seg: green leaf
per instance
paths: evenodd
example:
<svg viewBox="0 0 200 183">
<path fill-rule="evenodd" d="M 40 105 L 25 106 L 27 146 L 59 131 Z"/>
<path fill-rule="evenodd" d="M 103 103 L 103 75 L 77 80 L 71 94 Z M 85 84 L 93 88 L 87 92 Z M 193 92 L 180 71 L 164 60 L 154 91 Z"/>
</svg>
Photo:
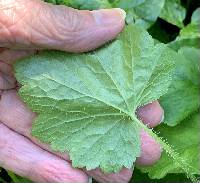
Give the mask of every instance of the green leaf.
<svg viewBox="0 0 200 183">
<path fill-rule="evenodd" d="M 169 46 L 174 49 L 177 50 L 184 46 L 190 46 L 198 48 L 200 48 L 200 8 L 198 8 L 193 14 L 192 18 L 191 23 L 187 25 L 187 26 L 182 29 L 181 30 L 179 35 L 176 40 L 170 43 Z"/>
<path fill-rule="evenodd" d="M 69 6 L 80 9 L 92 10 L 106 8 L 111 8 L 111 5 L 108 0 L 71 0 Z"/>
<path fill-rule="evenodd" d="M 180 33 L 180 37 L 183 39 L 192 38 L 196 38 L 198 37 L 199 39 L 200 35 L 200 26 L 199 28 L 200 24 L 200 8 L 199 8 L 195 10 L 193 14 L 191 19 L 191 23 L 186 26 L 186 27 L 182 29 Z"/>
<path fill-rule="evenodd" d="M 129 9 L 137 6 L 145 2 L 145 0 L 133 0 L 135 1 L 131 0 L 116 0 L 115 2 L 114 0 L 113 6 L 118 7 L 125 9 Z"/>
<path fill-rule="evenodd" d="M 165 0 L 165 4 L 163 8 L 159 17 L 172 24 L 177 26 L 181 28 L 183 27 L 183 21 L 186 15 L 186 10 L 185 8 L 181 6 L 180 1 L 181 0 Z"/>
<path fill-rule="evenodd" d="M 199 155 L 199 148 L 200 140 L 199 136 L 200 134 L 199 127 L 200 129 L 199 117 L 199 113 L 196 113 L 182 122 L 182 123 L 172 128 L 173 127 L 167 127 L 166 125 L 162 125 L 156 129 L 164 139 L 167 139 L 168 143 L 172 144 L 173 146 L 179 153 L 180 158 L 187 162 L 191 165 L 191 170 L 193 174 L 200 174 Z M 172 161 L 170 157 L 164 152 L 163 152 L 160 160 L 154 165 L 150 167 L 140 167 L 140 169 L 144 172 L 148 172 L 150 178 L 155 179 L 160 179 L 162 178 L 169 173 L 183 173 L 183 172 L 178 166 L 176 162 Z"/>
<path fill-rule="evenodd" d="M 147 173 L 144 173 L 139 170 L 140 169 L 135 168 L 133 174 L 131 181 L 128 182 L 131 183 L 190 183 L 190 182 L 187 177 L 183 174 L 169 174 L 163 178 L 158 180 L 159 179 L 154 180 L 156 179 L 150 179 L 150 178 Z"/>
<path fill-rule="evenodd" d="M 111 5 L 108 0 L 46 0 L 44 1 L 49 2 L 55 4 L 64 5 L 78 9 L 83 9 L 92 10 L 104 8 L 111 8 Z"/>
<path fill-rule="evenodd" d="M 142 27 L 146 29 L 150 27 L 156 20 L 160 14 L 161 13 L 161 9 L 163 8 L 165 0 L 150 0 L 152 1 L 147 0 L 146 1 L 133 8 L 131 8 L 127 9 L 127 16 L 126 21 L 128 24 L 133 23 Z"/>
<path fill-rule="evenodd" d="M 54 4 L 57 4 L 57 0 L 43 0 L 46 2 Z"/>
<path fill-rule="evenodd" d="M 8 174 L 12 180 L 13 183 L 31 183 L 33 182 L 25 178 L 23 178 L 17 175 L 10 171 L 7 171 Z"/>
<path fill-rule="evenodd" d="M 193 13 L 193 14 L 191 18 L 192 25 L 193 24 L 200 24 L 200 8 L 197 8 Z"/>
<path fill-rule="evenodd" d="M 195 48 L 185 47 L 184 47 L 179 50 L 179 54 L 180 56 L 176 58 L 174 74 L 172 83 L 167 93 L 162 97 L 161 98 L 161 103 L 165 111 L 165 123 L 166 123 L 171 126 L 177 125 L 179 123 L 189 115 L 198 109 L 200 104 L 199 100 L 200 84 L 200 77 L 199 79 L 200 72 L 199 68 L 200 68 L 199 62 L 200 58 L 200 50 Z"/>
<path fill-rule="evenodd" d="M 0 179 L 1 183 L 7 183 L 7 182 L 0 177 Z"/>
<path fill-rule="evenodd" d="M 153 135 L 153 132 L 140 122 L 135 116 L 135 112 L 138 107 L 157 99 L 167 91 L 170 81 L 173 64 L 176 53 L 162 44 L 155 45 L 150 35 L 142 29 L 133 25 L 129 25 L 118 39 L 106 46 L 94 52 L 80 55 L 61 52 L 45 52 L 39 55 L 24 59 L 16 64 L 16 76 L 18 81 L 23 85 L 19 92 L 21 97 L 38 116 L 34 122 L 32 134 L 43 142 L 51 144 L 52 149 L 64 152 L 68 151 L 74 167 L 85 167 L 89 170 L 99 167 L 106 172 L 117 172 L 123 167 L 131 168 L 135 160 L 140 154 L 140 142 L 139 134 L 141 127 Z M 163 146 L 165 145 L 154 133 L 154 137 L 159 139 Z M 170 149 L 166 144 L 167 151 Z"/>
</svg>

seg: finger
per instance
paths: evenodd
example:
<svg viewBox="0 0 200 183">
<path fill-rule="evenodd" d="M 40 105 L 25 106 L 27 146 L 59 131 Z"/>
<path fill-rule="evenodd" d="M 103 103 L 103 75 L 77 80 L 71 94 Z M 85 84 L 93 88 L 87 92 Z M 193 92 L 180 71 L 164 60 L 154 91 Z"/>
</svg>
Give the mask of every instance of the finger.
<svg viewBox="0 0 200 183">
<path fill-rule="evenodd" d="M 4 10 L 0 12 L 0 25 L 3 25 L 0 31 L 0 43 L 3 47 L 16 48 L 41 48 L 56 49 L 74 52 L 84 52 L 98 47 L 108 41 L 116 37 L 118 33 L 122 31 L 125 23 L 125 13 L 122 9 L 99 10 L 91 11 L 81 10 L 77 10 L 63 6 L 58 6 L 49 4 L 36 0 L 30 0 L 27 4 L 26 0 L 17 1 L 11 0 L 9 1 L 0 1 L 0 7 Z M 34 6 L 34 12 L 32 10 Z"/>
<path fill-rule="evenodd" d="M 23 135 L 28 136 L 30 135 L 31 125 L 32 127 L 32 122 L 35 117 L 35 114 L 25 106 L 23 102 L 21 102 L 15 90 L 9 90 L 11 91 L 2 92 L 1 96 L 0 105 L 0 121 L 2 122 L 10 128 L 14 130 Z"/>
<path fill-rule="evenodd" d="M 11 130 L 1 123 L 0 126 L 0 166 L 16 173 L 21 176 L 26 177 L 36 182 L 45 183 L 64 183 L 62 182 L 69 183 L 88 183 L 88 178 L 86 174 L 80 170 L 72 168 L 70 164 L 62 159 L 40 148 L 24 137 L 18 134 Z"/>
<path fill-rule="evenodd" d="M 137 159 L 136 164 L 145 166 L 144 165 L 148 166 L 153 164 L 160 159 L 161 153 L 161 147 L 158 142 L 157 142 L 148 134 L 142 130 L 140 135 L 142 140 L 141 141 L 141 147 L 142 151 L 141 152 L 141 156 L 138 158 Z M 164 111 L 160 105 L 158 101 L 155 101 L 142 107 L 138 108 L 137 113 L 138 118 L 145 124 L 146 124 L 151 128 L 156 126 L 162 122 L 164 117 Z"/>
<path fill-rule="evenodd" d="M 45 149 L 50 150 L 50 148 L 46 145 L 41 144 L 32 137 L 31 136 L 31 130 L 32 122 L 35 118 L 35 114 L 28 109 L 23 102 L 21 102 L 15 91 L 10 91 L 2 94 L 2 98 L 0 102 L 0 120 L 6 124 L 8 126 L 13 129 L 14 129 L 21 134 L 28 137 L 33 141 L 37 143 L 38 145 L 43 147 Z M 137 163 L 141 165 L 148 165 L 153 163 L 159 159 L 161 153 L 160 146 L 155 142 L 153 138 L 143 132 L 141 134 L 142 147 L 141 145 L 141 156 L 142 157 L 138 158 Z M 128 182 L 132 174 L 132 170 L 127 169 L 123 169 L 119 174 L 103 174 L 101 171 L 97 170 L 89 172 L 90 175 L 100 182 L 116 182 L 114 183 Z M 67 155 L 56 154 L 63 157 L 67 159 L 69 159 Z M 155 109 L 156 107 L 158 105 L 155 105 Z"/>
<path fill-rule="evenodd" d="M 11 50 L 7 49 L 2 49 L 0 53 L 0 90 L 6 90 L 13 89 L 17 87 L 17 83 L 15 78 L 14 75 L 13 69 L 11 64 L 12 64 L 18 59 L 31 55 L 32 55 L 36 52 L 34 50 L 26 51 Z"/>
<path fill-rule="evenodd" d="M 0 70 L 0 90 L 4 90 L 13 89 L 16 87 L 16 81 L 14 77 L 12 76 L 7 75 L 1 72 L 1 67 Z M 2 64 L 1 63 L 0 61 L 0 68 Z"/>
<path fill-rule="evenodd" d="M 137 114 L 138 118 L 145 124 L 147 124 L 150 128 L 151 126 L 151 128 L 156 126 L 161 123 L 164 119 L 164 111 L 160 105 L 158 101 L 155 101 L 151 103 L 146 105 L 139 108 L 138 107 Z"/>
<path fill-rule="evenodd" d="M 160 144 L 153 139 L 149 134 L 142 130 L 140 135 L 141 139 L 141 153 L 140 157 L 138 157 L 136 161 L 136 165 L 147 166 L 153 165 L 154 164 L 160 159 L 162 150 Z"/>
<path fill-rule="evenodd" d="M 4 90 L 13 89 L 16 87 L 16 79 L 14 77 L 13 70 L 12 72 L 12 67 L 9 65 L 0 60 L 0 90 Z"/>
<path fill-rule="evenodd" d="M 14 76 L 13 70 L 11 66 L 11 65 L 8 64 L 0 60 L 0 72 L 2 72 L 2 73 L 10 76 Z"/>
<path fill-rule="evenodd" d="M 16 60 L 29 56 L 30 56 L 36 53 L 36 50 L 15 50 L 5 49 L 1 52 L 0 53 L 0 60 L 5 63 L 8 64 L 12 65 Z"/>
</svg>

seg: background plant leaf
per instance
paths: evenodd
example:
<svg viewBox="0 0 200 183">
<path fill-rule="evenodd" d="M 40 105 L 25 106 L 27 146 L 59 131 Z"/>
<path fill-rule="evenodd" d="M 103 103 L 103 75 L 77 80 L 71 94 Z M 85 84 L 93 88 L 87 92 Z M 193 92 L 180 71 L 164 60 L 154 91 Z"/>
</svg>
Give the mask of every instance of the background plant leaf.
<svg viewBox="0 0 200 183">
<path fill-rule="evenodd" d="M 115 7 L 119 7 L 124 9 L 128 9 L 133 8 L 145 2 L 147 0 L 133 0 L 135 1 L 131 0 L 116 0 L 114 1 L 113 1 L 112 5 Z"/>
<path fill-rule="evenodd" d="M 167 127 L 166 125 L 162 125 L 156 129 L 163 138 L 166 139 L 168 143 L 173 145 L 173 146 L 179 153 L 180 157 L 191 165 L 193 170 L 193 174 L 195 174 L 200 175 L 199 154 L 199 147 L 200 141 L 199 137 L 200 133 L 199 128 L 200 128 L 199 119 L 200 121 L 199 114 L 200 113 L 196 113 L 186 119 L 180 124 L 172 128 L 173 127 Z M 170 173 L 183 173 L 181 169 L 177 166 L 176 162 L 173 162 L 169 156 L 164 152 L 163 152 L 160 160 L 154 165 L 150 167 L 140 167 L 141 170 L 149 174 L 150 178 L 155 179 L 160 179 Z"/>
<path fill-rule="evenodd" d="M 158 16 L 168 22 L 181 28 L 184 26 L 183 23 L 184 18 L 185 20 L 186 14 L 186 10 L 185 8 L 181 6 L 180 0 L 165 0 L 165 4 L 163 8 L 162 9 L 161 14 Z"/>
<path fill-rule="evenodd" d="M 139 5 L 135 7 L 127 9 L 127 16 L 126 21 L 128 24 L 133 23 L 142 27 L 146 29 L 150 27 L 157 19 L 160 14 L 161 11 L 164 5 L 165 0 L 150 0 L 152 1 L 147 0 L 146 1 Z"/>
<path fill-rule="evenodd" d="M 169 46 L 174 49 L 177 50 L 184 46 L 186 46 L 200 48 L 200 8 L 196 9 L 192 16 L 191 23 L 186 26 L 182 29 L 181 30 L 179 35 L 176 39 L 176 40 L 170 43 Z"/>
<path fill-rule="evenodd" d="M 175 173 L 171 174 L 171 173 L 164 177 L 165 178 L 159 179 L 150 179 L 148 175 L 148 173 L 142 173 L 139 169 L 135 168 L 133 174 L 133 176 L 130 182 L 128 183 L 190 183 L 190 182 L 187 177 L 183 174 L 173 174 Z"/>
<path fill-rule="evenodd" d="M 83 9 L 92 10 L 104 8 L 111 8 L 111 5 L 108 0 L 44 0 L 47 2 L 55 4 L 60 4 L 64 5 L 78 9 Z"/>
<path fill-rule="evenodd" d="M 200 69 L 200 63 L 199 65 L 200 57 L 200 50 L 195 48 L 189 47 L 184 47 L 179 50 L 179 55 L 180 55 L 177 59 L 175 63 L 175 67 L 172 84 L 171 85 L 167 93 L 162 97 L 161 98 L 161 104 L 163 107 L 165 111 L 165 120 L 164 122 L 171 126 L 175 126 L 192 113 L 198 110 L 200 103 L 199 99 L 200 85 L 200 77 L 199 79 L 200 72 L 199 67 Z"/>
</svg>

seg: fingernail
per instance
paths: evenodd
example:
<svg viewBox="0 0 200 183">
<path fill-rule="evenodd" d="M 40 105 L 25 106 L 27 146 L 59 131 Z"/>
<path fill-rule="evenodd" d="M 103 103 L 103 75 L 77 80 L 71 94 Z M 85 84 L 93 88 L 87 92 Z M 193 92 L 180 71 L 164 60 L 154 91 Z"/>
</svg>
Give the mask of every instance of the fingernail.
<svg viewBox="0 0 200 183">
<path fill-rule="evenodd" d="M 119 8 L 115 8 L 113 9 L 105 9 L 92 11 L 92 13 L 94 17 L 97 24 L 97 25 L 102 26 L 108 26 L 115 25 L 121 23 L 122 20 L 124 23 L 126 16 L 126 12 L 123 10 Z"/>
<path fill-rule="evenodd" d="M 92 177 L 89 177 L 88 182 L 88 183 L 92 183 L 93 182 Z"/>
<path fill-rule="evenodd" d="M 126 13 L 123 9 L 117 8 L 114 9 L 116 12 L 117 10 L 123 20 L 127 19 L 126 18 Z"/>
<path fill-rule="evenodd" d="M 159 124 L 163 122 L 165 117 L 164 110 L 162 108 L 162 116 Z"/>
</svg>

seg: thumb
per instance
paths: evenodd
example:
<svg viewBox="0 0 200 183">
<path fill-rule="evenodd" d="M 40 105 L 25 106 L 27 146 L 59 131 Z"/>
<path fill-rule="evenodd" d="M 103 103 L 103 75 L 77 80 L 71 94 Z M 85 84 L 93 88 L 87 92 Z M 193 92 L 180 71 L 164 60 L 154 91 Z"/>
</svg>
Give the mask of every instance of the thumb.
<svg viewBox="0 0 200 183">
<path fill-rule="evenodd" d="M 0 43 L 1 47 L 15 48 L 20 49 L 56 49 L 73 52 L 81 52 L 88 51 L 95 48 L 116 37 L 119 32 L 121 32 L 124 26 L 125 12 L 120 9 L 114 9 L 104 10 L 106 9 L 92 11 L 82 10 L 77 10 L 68 7 L 53 5 L 36 0 L 14 0 L 7 1 L 0 1 L 0 9 L 4 11 L 0 11 Z"/>
</svg>

